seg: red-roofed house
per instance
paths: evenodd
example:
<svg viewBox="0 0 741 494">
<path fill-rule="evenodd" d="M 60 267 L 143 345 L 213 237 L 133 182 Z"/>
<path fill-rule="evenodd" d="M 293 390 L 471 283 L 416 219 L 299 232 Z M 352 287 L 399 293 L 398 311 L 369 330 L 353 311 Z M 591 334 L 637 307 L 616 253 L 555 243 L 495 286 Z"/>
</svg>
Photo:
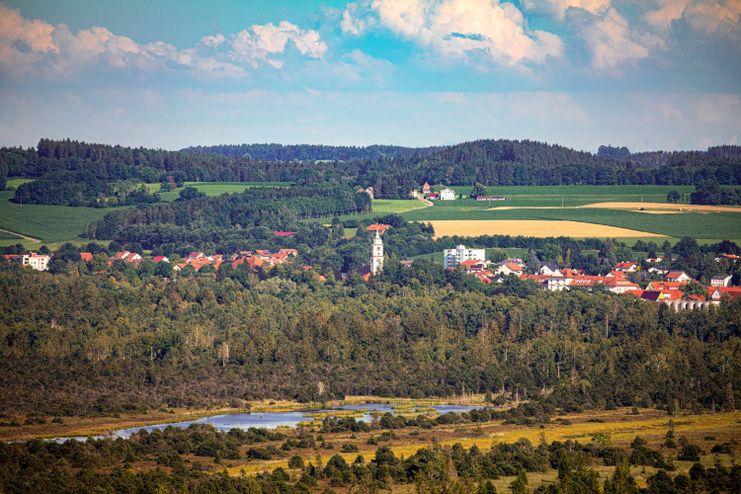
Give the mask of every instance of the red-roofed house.
<svg viewBox="0 0 741 494">
<path fill-rule="evenodd" d="M 507 262 L 499 266 L 495 272 L 499 275 L 507 276 L 511 274 L 520 275 L 524 273 L 524 266 L 511 262 Z"/>
<path fill-rule="evenodd" d="M 678 290 L 682 287 L 687 285 L 687 282 L 680 282 L 658 281 L 652 281 L 647 285 L 647 290 L 657 290 L 661 291 L 666 290 Z"/>
<path fill-rule="evenodd" d="M 273 234 L 278 237 L 289 237 L 294 235 L 298 232 L 286 231 L 274 231 Z"/>
<path fill-rule="evenodd" d="M 85 262 L 88 262 L 92 260 L 93 258 L 93 254 L 89 252 L 81 252 L 80 255 L 80 259 Z"/>
<path fill-rule="evenodd" d="M 637 264 L 633 262 L 619 262 L 613 266 L 613 271 L 627 272 L 631 273 L 636 272 L 639 268 Z"/>
<path fill-rule="evenodd" d="M 709 289 L 710 299 L 714 301 L 720 301 L 725 295 L 733 299 L 741 298 L 741 287 L 712 287 Z"/>
<path fill-rule="evenodd" d="M 688 282 L 693 279 L 683 271 L 670 271 L 666 276 L 666 281 L 681 282 Z"/>
<path fill-rule="evenodd" d="M 161 255 L 157 255 L 159 256 L 155 256 L 152 260 L 153 262 L 158 263 L 162 262 L 169 263 L 169 258 L 165 256 Z"/>
</svg>

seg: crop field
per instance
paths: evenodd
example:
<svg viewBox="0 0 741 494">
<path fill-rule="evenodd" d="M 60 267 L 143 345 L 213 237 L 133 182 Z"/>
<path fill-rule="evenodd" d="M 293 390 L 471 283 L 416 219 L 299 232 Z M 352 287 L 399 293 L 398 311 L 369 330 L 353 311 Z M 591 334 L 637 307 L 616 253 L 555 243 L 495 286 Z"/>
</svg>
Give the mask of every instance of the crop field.
<svg viewBox="0 0 741 494">
<path fill-rule="evenodd" d="M 656 237 L 655 233 L 633 230 L 612 226 L 574 221 L 515 220 L 437 220 L 428 222 L 434 227 L 436 238 L 450 236 L 508 235 L 513 236 L 540 237 L 542 238 L 564 236 L 576 238 L 601 237 L 617 238 L 624 237 Z"/>
<path fill-rule="evenodd" d="M 51 243 L 79 239 L 79 235 L 91 223 L 101 218 L 113 209 L 100 209 L 81 207 L 72 207 L 49 205 L 21 205 L 8 201 L 14 193 L 3 190 L 0 194 L 0 228 L 8 231 L 25 235 L 39 239 L 47 243 Z"/>
<path fill-rule="evenodd" d="M 266 187 L 287 187 L 293 184 L 289 182 L 186 182 L 184 187 L 160 193 L 160 197 L 163 202 L 171 202 L 175 200 L 179 197 L 179 192 L 185 187 L 193 187 L 202 192 L 208 196 L 218 196 L 227 193 L 240 193 L 249 188 Z M 151 183 L 146 185 L 150 192 L 159 192 L 161 184 L 157 183 Z"/>
<path fill-rule="evenodd" d="M 415 210 L 422 209 L 428 207 L 427 203 L 421 200 L 400 200 L 376 199 L 372 201 L 373 213 L 376 214 L 401 214 Z"/>
<path fill-rule="evenodd" d="M 741 208 L 729 206 L 700 206 L 685 204 L 672 204 L 665 202 L 668 190 L 676 190 L 684 194 L 690 193 L 693 187 L 653 186 L 525 186 L 521 187 L 490 187 L 489 193 L 506 197 L 506 201 L 477 201 L 470 199 L 460 199 L 453 201 L 436 201 L 432 207 L 407 212 L 402 215 L 410 221 L 431 221 L 435 224 L 440 221 L 489 222 L 477 227 L 472 223 L 462 223 L 458 228 L 442 222 L 437 236 L 456 234 L 463 235 L 500 234 L 538 236 L 554 236 L 630 238 L 665 237 L 678 238 L 689 236 L 704 242 L 741 239 Z M 585 230 L 565 222 L 587 223 L 601 226 Z M 467 194 L 471 187 L 452 187 Z M 615 227 L 623 230 L 607 229 L 602 227 Z M 515 222 L 527 222 L 518 226 Z"/>
</svg>

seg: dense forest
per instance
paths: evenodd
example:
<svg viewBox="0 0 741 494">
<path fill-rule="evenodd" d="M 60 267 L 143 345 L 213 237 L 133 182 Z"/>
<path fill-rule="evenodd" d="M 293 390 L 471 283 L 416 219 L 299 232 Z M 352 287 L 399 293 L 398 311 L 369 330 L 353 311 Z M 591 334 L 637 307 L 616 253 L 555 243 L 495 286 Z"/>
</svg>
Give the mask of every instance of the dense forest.
<svg viewBox="0 0 741 494">
<path fill-rule="evenodd" d="M 355 148 L 300 146 L 273 149 L 272 145 L 255 145 L 252 153 L 231 152 L 232 147 L 196 148 L 181 152 L 42 139 L 36 149 L 0 148 L 0 173 L 7 169 L 7 176 L 37 178 L 54 171 L 87 171 L 104 181 L 134 179 L 146 182 L 155 182 L 172 179 L 176 182 L 193 181 L 285 181 L 303 184 L 337 182 L 374 187 L 379 197 L 394 198 L 407 197 L 410 190 L 425 182 L 468 185 L 478 182 L 487 185 L 636 184 L 672 184 L 683 185 L 707 182 L 729 185 L 741 184 L 741 148 L 733 146 L 711 148 L 707 151 L 632 154 L 625 158 L 577 151 L 561 146 L 530 141 L 482 140 L 439 148 L 403 149 L 391 147 L 361 148 L 369 151 L 357 159 L 345 160 L 349 150 Z M 334 156 L 326 159 L 296 159 L 305 155 Z M 275 159 L 284 149 L 290 159 Z"/>
<path fill-rule="evenodd" d="M 75 261 L 56 274 L 24 271 L 17 264 L 6 264 L 0 273 L 0 295 L 4 308 L 0 316 L 0 412 L 31 412 L 60 415 L 139 410 L 161 406 L 240 405 L 244 399 L 285 397 L 309 402 L 344 395 L 420 396 L 454 394 L 465 390 L 546 400 L 559 406 L 608 407 L 633 405 L 690 408 L 732 407 L 741 402 L 739 368 L 741 301 L 725 302 L 711 310 L 675 314 L 667 306 L 603 293 L 551 293 L 515 279 L 501 285 L 484 285 L 456 271 L 444 271 L 420 260 L 408 268 L 390 260 L 384 274 L 367 284 L 353 276 L 345 283 L 335 282 L 329 274 L 326 282 L 297 265 L 275 268 L 268 274 L 250 271 L 245 265 L 197 275 L 164 278 L 123 264 L 96 275 Z"/>
<path fill-rule="evenodd" d="M 382 157 L 405 156 L 432 151 L 437 148 L 415 148 L 385 145 L 371 145 L 366 147 L 352 146 L 309 145 L 305 144 L 299 145 L 267 144 L 258 144 L 222 145 L 206 146 L 194 146 L 182 149 L 183 152 L 195 154 L 218 154 L 230 157 L 245 157 L 260 160 L 283 161 L 315 161 L 319 160 L 342 161 L 365 159 L 377 159 Z"/>
</svg>

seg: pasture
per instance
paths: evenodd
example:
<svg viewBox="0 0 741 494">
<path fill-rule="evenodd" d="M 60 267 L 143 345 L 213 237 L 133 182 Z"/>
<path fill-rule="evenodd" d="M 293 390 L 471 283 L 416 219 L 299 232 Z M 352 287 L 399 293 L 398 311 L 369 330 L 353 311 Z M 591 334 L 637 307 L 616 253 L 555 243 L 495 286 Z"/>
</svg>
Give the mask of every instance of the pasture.
<svg viewBox="0 0 741 494">
<path fill-rule="evenodd" d="M 281 187 L 287 187 L 293 184 L 289 182 L 186 182 L 183 187 L 164 192 L 160 192 L 160 200 L 164 202 L 171 202 L 177 199 L 181 190 L 186 187 L 193 187 L 208 196 L 218 196 L 223 194 L 240 193 L 250 188 Z M 146 185 L 150 192 L 159 192 L 162 184 L 156 183 L 150 183 Z"/>
</svg>

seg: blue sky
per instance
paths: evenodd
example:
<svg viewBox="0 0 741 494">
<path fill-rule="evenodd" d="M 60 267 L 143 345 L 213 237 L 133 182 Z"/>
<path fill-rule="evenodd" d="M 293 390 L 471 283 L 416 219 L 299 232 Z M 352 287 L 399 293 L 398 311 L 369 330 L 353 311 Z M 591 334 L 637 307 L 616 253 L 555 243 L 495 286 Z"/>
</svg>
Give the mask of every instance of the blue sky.
<svg viewBox="0 0 741 494">
<path fill-rule="evenodd" d="M 593 151 L 601 144 L 626 145 L 633 150 L 670 149 L 701 149 L 718 144 L 741 143 L 741 0 L 482 0 L 232 1 L 207 2 L 189 1 L 0 0 L 0 145 L 34 145 L 40 137 L 70 138 L 90 141 L 175 149 L 190 145 L 251 142 L 430 145 L 447 144 L 481 138 L 535 139 Z"/>
</svg>

